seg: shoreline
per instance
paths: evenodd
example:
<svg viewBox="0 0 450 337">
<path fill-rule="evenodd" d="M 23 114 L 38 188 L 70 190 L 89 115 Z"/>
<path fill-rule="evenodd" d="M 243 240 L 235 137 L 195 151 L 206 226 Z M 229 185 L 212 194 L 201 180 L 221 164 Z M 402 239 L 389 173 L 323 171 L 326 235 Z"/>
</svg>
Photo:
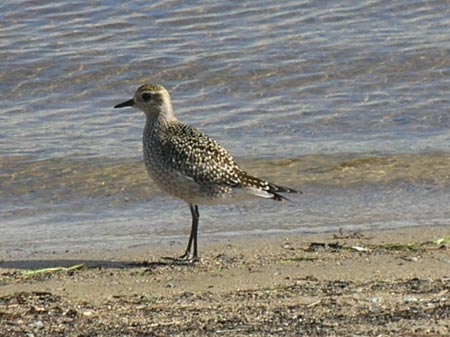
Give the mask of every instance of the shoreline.
<svg viewBox="0 0 450 337">
<path fill-rule="evenodd" d="M 183 336 L 232 336 L 242 334 L 253 336 L 276 334 L 326 336 L 332 335 L 379 336 L 447 336 L 450 332 L 450 243 L 435 240 L 450 238 L 450 228 L 429 226 L 377 231 L 332 233 L 290 236 L 233 238 L 201 244 L 201 262 L 193 266 L 173 263 L 161 256 L 175 256 L 183 250 L 184 244 L 130 248 L 119 251 L 85 252 L 44 255 L 22 260 L 0 260 L 0 332 L 15 336 L 24 336 L 28 333 L 57 336 L 86 334 L 106 336 L 178 335 Z M 77 269 L 25 274 L 23 270 L 56 267 L 71 268 L 80 264 L 84 266 Z"/>
</svg>

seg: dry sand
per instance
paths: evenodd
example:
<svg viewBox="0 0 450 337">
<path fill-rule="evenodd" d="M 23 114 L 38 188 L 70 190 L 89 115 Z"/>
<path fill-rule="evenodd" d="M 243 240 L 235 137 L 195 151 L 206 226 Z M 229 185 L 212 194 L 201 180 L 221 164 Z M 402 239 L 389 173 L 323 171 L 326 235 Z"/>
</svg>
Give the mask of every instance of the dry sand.
<svg viewBox="0 0 450 337">
<path fill-rule="evenodd" d="M 433 240 L 450 237 L 450 227 L 429 227 L 358 233 L 339 233 L 316 236 L 301 236 L 233 239 L 201 246 L 202 261 L 192 266 L 174 263 L 160 257 L 178 254 L 185 247 L 149 247 L 112 252 L 88 252 L 36 257 L 26 260 L 0 260 L 0 336 L 249 336 L 450 336 L 450 244 Z M 83 263 L 84 268 L 26 275 L 24 270 L 54 267 L 68 267 Z"/>
</svg>

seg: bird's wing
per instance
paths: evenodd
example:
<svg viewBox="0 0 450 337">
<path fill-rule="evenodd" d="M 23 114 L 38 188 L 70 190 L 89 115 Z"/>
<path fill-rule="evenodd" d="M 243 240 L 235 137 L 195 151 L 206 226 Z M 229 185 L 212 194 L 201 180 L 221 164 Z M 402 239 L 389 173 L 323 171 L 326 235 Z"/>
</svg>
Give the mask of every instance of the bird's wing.
<svg viewBox="0 0 450 337">
<path fill-rule="evenodd" d="M 196 182 L 203 185 L 208 184 L 226 185 L 231 187 L 240 186 L 242 178 L 247 174 L 238 165 L 230 154 L 214 140 L 203 133 L 185 124 L 176 124 L 166 133 L 171 135 L 162 139 L 162 151 L 170 153 L 172 162 L 170 166 L 175 168 L 182 174 L 191 178 Z"/>
</svg>

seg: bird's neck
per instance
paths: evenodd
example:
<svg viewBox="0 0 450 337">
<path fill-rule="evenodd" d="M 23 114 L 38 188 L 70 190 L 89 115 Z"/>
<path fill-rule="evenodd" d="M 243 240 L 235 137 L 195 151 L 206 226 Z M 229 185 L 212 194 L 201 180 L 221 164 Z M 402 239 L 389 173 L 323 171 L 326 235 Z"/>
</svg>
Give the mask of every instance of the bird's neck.
<svg viewBox="0 0 450 337">
<path fill-rule="evenodd" d="M 146 123 L 144 133 L 148 135 L 152 133 L 163 133 L 171 124 L 175 123 L 179 123 L 178 119 L 175 116 L 172 110 L 168 111 L 160 112 L 157 114 L 146 114 Z"/>
<path fill-rule="evenodd" d="M 162 127 L 163 128 L 167 125 L 174 122 L 178 121 L 173 111 L 170 101 L 165 104 L 157 109 L 153 110 L 145 111 L 147 122 L 146 124 L 154 128 L 158 128 Z"/>
</svg>

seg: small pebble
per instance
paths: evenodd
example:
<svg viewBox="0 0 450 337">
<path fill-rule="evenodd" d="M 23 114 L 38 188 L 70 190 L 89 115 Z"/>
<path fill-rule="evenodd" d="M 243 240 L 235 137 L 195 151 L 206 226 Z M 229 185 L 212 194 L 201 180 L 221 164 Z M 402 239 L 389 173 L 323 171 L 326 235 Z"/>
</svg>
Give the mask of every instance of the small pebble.
<svg viewBox="0 0 450 337">
<path fill-rule="evenodd" d="M 37 321 L 35 321 L 29 325 L 32 328 L 38 330 L 43 328 L 44 326 L 43 322 L 39 320 Z"/>
<path fill-rule="evenodd" d="M 403 302 L 406 303 L 413 303 L 418 302 L 418 298 L 414 297 L 407 297 L 403 299 Z"/>
</svg>

